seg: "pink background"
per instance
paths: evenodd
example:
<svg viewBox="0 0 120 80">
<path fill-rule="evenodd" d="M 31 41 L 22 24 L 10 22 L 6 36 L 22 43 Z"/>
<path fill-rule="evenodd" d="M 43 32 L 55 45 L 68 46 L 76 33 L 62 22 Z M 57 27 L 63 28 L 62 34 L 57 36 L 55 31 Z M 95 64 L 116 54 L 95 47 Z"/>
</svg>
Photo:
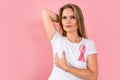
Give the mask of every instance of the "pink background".
<svg viewBox="0 0 120 80">
<path fill-rule="evenodd" d="M 99 73 L 99 79 L 97 80 L 120 80 L 120 48 L 120 38 L 119 34 L 120 34 L 119 30 L 120 24 L 120 1 L 118 0 L 50 0 L 3 0 L 1 1 L 0 2 L 0 80 L 47 80 L 52 68 L 52 53 L 51 46 L 44 29 L 43 25 L 41 21 L 41 10 L 44 8 L 48 8 L 54 11 L 58 12 L 58 10 L 63 4 L 70 3 L 74 3 L 80 6 L 83 12 L 85 18 L 85 22 L 87 31 L 89 37 L 93 39 L 96 45 L 98 53 Z"/>
</svg>

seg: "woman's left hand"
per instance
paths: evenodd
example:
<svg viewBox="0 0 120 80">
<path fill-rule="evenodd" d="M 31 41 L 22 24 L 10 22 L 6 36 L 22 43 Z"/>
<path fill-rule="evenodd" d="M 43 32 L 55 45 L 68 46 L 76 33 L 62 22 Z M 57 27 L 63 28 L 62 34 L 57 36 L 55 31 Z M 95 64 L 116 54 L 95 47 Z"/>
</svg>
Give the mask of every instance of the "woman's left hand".
<svg viewBox="0 0 120 80">
<path fill-rule="evenodd" d="M 65 52 L 63 52 L 61 60 L 58 56 L 58 53 L 56 53 L 55 58 L 55 65 L 64 70 L 66 70 L 68 66 L 67 65 L 66 63 Z"/>
</svg>

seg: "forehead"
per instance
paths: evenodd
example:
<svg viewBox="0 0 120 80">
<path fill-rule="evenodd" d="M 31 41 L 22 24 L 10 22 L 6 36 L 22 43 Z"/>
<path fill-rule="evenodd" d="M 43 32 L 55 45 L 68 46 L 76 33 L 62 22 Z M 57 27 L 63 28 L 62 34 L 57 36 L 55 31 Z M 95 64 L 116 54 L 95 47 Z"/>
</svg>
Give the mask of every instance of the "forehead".
<svg viewBox="0 0 120 80">
<path fill-rule="evenodd" d="M 70 15 L 74 15 L 73 10 L 71 8 L 67 8 L 63 10 L 62 15 L 65 16 Z"/>
</svg>

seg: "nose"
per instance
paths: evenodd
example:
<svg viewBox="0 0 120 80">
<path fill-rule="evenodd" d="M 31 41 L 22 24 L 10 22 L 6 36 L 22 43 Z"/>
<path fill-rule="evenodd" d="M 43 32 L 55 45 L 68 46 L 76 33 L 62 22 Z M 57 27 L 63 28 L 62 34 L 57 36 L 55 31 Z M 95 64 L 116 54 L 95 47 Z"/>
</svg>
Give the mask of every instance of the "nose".
<svg viewBox="0 0 120 80">
<path fill-rule="evenodd" d="M 66 21 L 67 24 L 71 22 L 70 18 L 67 18 Z"/>
</svg>

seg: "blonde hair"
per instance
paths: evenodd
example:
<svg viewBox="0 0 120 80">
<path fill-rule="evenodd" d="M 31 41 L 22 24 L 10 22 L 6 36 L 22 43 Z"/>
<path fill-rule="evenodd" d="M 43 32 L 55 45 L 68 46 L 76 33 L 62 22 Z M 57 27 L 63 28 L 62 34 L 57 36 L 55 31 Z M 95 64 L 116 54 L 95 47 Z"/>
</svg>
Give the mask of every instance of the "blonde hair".
<svg viewBox="0 0 120 80">
<path fill-rule="evenodd" d="M 78 27 L 78 35 L 81 37 L 87 38 L 86 31 L 85 32 L 84 18 L 81 10 L 77 5 L 73 4 L 67 4 L 63 6 L 62 6 L 59 11 L 59 24 L 62 28 L 63 32 L 63 36 L 66 36 L 66 32 L 63 28 L 62 21 L 62 16 L 63 10 L 67 8 L 71 8 L 73 11 L 74 15 L 75 15 Z"/>
</svg>

